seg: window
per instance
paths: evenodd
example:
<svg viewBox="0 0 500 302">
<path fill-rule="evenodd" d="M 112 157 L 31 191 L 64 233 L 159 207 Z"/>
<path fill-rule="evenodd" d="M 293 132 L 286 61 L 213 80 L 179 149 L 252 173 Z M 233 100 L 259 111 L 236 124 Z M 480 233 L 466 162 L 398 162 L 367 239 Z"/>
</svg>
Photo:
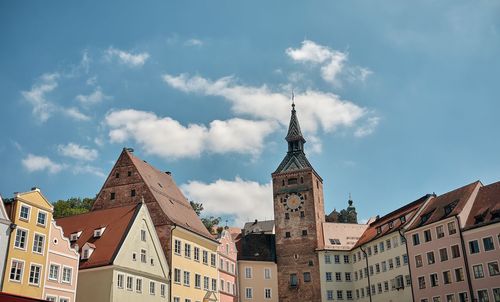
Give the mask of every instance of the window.
<svg viewBox="0 0 500 302">
<path fill-rule="evenodd" d="M 326 272 L 326 280 L 327 282 L 331 282 L 332 280 L 332 272 Z"/>
<path fill-rule="evenodd" d="M 372 255 L 372 251 L 370 246 L 369 248 L 368 246 L 367 251 L 368 256 L 371 256 Z"/>
<path fill-rule="evenodd" d="M 223 279 L 221 279 L 220 282 L 220 289 L 221 291 L 225 291 L 224 288 L 225 283 Z"/>
<path fill-rule="evenodd" d="M 386 261 L 382 261 L 381 264 L 383 273 L 384 272 L 388 271 L 387 270 L 387 268 Z"/>
<path fill-rule="evenodd" d="M 494 288 L 492 289 L 494 300 L 494 302 L 500 302 L 500 288 Z"/>
<path fill-rule="evenodd" d="M 343 291 L 341 290 L 337 290 L 337 299 L 339 300 L 343 300 Z"/>
<path fill-rule="evenodd" d="M 132 291 L 133 289 L 133 277 L 131 276 L 127 276 L 127 277 L 126 281 L 127 279 L 126 286 L 127 290 L 128 290 Z"/>
<path fill-rule="evenodd" d="M 374 270 L 372 265 L 370 266 L 369 267 L 370 275 L 373 275 L 374 274 Z"/>
<path fill-rule="evenodd" d="M 252 268 L 250 267 L 246 267 L 245 270 L 245 278 L 250 279 L 252 278 Z"/>
<path fill-rule="evenodd" d="M 264 278 L 267 279 L 271 279 L 271 269 L 267 268 L 265 268 L 264 271 Z"/>
<path fill-rule="evenodd" d="M 447 295 L 446 296 L 446 302 L 455 302 L 455 294 L 449 294 Z"/>
<path fill-rule="evenodd" d="M 173 298 L 174 300 L 172 301 L 176 302 L 180 302 L 180 298 L 179 297 L 175 297 Z"/>
<path fill-rule="evenodd" d="M 248 299 L 253 299 L 253 289 L 251 288 L 245 288 L 245 297 Z"/>
<path fill-rule="evenodd" d="M 205 276 L 204 277 L 204 290 L 209 290 L 209 277 Z"/>
<path fill-rule="evenodd" d="M 297 287 L 298 285 L 298 279 L 296 274 L 290 274 L 290 286 L 293 287 Z"/>
<path fill-rule="evenodd" d="M 290 218 L 289 213 L 285 213 L 285 220 L 289 220 Z"/>
<path fill-rule="evenodd" d="M 430 275 L 430 279 L 431 287 L 435 287 L 438 286 L 438 275 L 435 273 L 434 273 Z"/>
<path fill-rule="evenodd" d="M 500 275 L 499 265 L 498 262 L 490 262 L 489 264 L 488 262 L 488 267 L 490 277 L 491 276 L 495 276 Z"/>
<path fill-rule="evenodd" d="M 479 252 L 479 244 L 477 240 L 472 240 L 474 241 L 469 241 L 469 246 L 470 254 L 480 253 Z"/>
<path fill-rule="evenodd" d="M 123 288 L 124 286 L 124 275 L 120 274 L 118 274 L 117 277 L 117 287 L 119 288 Z"/>
<path fill-rule="evenodd" d="M 396 267 L 400 267 L 401 265 L 401 261 L 399 256 L 397 256 L 395 257 Z"/>
<path fill-rule="evenodd" d="M 448 260 L 447 248 L 443 248 L 439 250 L 440 257 L 440 261 L 443 262 Z"/>
<path fill-rule="evenodd" d="M 460 257 L 460 250 L 458 245 L 453 245 L 452 247 L 451 245 L 451 250 L 452 258 L 456 258 Z"/>
<path fill-rule="evenodd" d="M 181 253 L 181 241 L 179 240 L 175 240 L 174 243 L 174 253 L 180 255 Z"/>
<path fill-rule="evenodd" d="M 378 263 L 376 264 L 375 265 L 375 271 L 377 274 L 380 273 L 380 264 Z"/>
<path fill-rule="evenodd" d="M 57 298 L 58 297 L 54 296 L 47 295 L 46 297 L 46 301 L 50 301 L 57 302 Z"/>
<path fill-rule="evenodd" d="M 451 272 L 449 271 L 444 271 L 443 274 L 443 280 L 444 284 L 450 284 L 451 282 Z"/>
<path fill-rule="evenodd" d="M 127 175 L 129 178 L 132 174 L 132 172 L 130 171 L 129 172 L 128 170 Z"/>
<path fill-rule="evenodd" d="M 146 251 L 145 249 L 141 249 L 141 262 L 145 263 L 147 262 L 147 258 Z"/>
<path fill-rule="evenodd" d="M 271 290 L 270 288 L 266 288 L 265 291 L 265 298 L 267 299 L 271 299 Z"/>
<path fill-rule="evenodd" d="M 379 294 L 382 293 L 382 283 L 378 283 L 377 286 L 378 292 Z"/>
<path fill-rule="evenodd" d="M 340 264 L 340 256 L 338 255 L 334 255 L 334 260 L 335 264 Z"/>
<path fill-rule="evenodd" d="M 441 238 L 444 237 L 445 233 L 444 232 L 444 226 L 442 225 L 438 226 L 437 225 L 436 230 L 437 238 Z"/>
<path fill-rule="evenodd" d="M 40 234 L 35 234 L 34 239 L 33 248 L 33 252 L 41 254 L 43 253 L 44 243 L 45 236 L 44 236 Z"/>
<path fill-rule="evenodd" d="M 386 240 L 386 245 L 387 249 L 391 249 L 392 245 L 391 247 L 391 240 L 389 239 Z"/>
<path fill-rule="evenodd" d="M 347 290 L 346 293 L 347 300 L 351 300 L 353 299 L 352 292 L 351 290 Z"/>
<path fill-rule="evenodd" d="M 455 226 L 455 222 L 449 222 L 448 225 L 448 231 L 449 235 L 452 235 L 456 233 L 457 231 Z"/>
<path fill-rule="evenodd" d="M 183 277 L 183 282 L 184 286 L 190 286 L 190 272 L 186 271 L 184 271 Z"/>
<path fill-rule="evenodd" d="M 198 247 L 194 247 L 194 259 L 195 261 L 199 261 L 199 249 Z"/>
<path fill-rule="evenodd" d="M 141 241 L 144 241 L 145 243 L 146 239 L 146 231 L 145 230 L 141 230 Z"/>
<path fill-rule="evenodd" d="M 195 274 L 195 288 L 201 288 L 201 275 L 197 274 Z"/>
<path fill-rule="evenodd" d="M 418 277 L 419 290 L 420 289 L 425 289 L 426 285 L 425 284 L 425 277 L 421 276 L 423 277 Z"/>
<path fill-rule="evenodd" d="M 424 233 L 424 240 L 425 242 L 429 242 L 432 241 L 432 237 L 431 232 L 430 230 L 425 230 Z"/>
<path fill-rule="evenodd" d="M 303 274 L 304 282 L 311 282 L 311 276 L 310 272 L 304 272 Z"/>
<path fill-rule="evenodd" d="M 31 208 L 25 205 L 21 205 L 20 214 L 19 218 L 23 220 L 29 220 L 30 212 L 30 210 Z"/>
<path fill-rule="evenodd" d="M 63 267 L 62 276 L 62 282 L 65 283 L 71 283 L 72 277 L 72 268 L 68 267 Z"/>
<path fill-rule="evenodd" d="M 115 198 L 115 192 L 111 192 L 110 195 L 110 200 L 114 200 Z"/>
<path fill-rule="evenodd" d="M 385 292 L 389 291 L 389 285 L 388 281 L 385 281 L 384 284 L 384 290 Z"/>
<path fill-rule="evenodd" d="M 204 250 L 202 254 L 203 258 L 203 262 L 204 264 L 208 264 L 208 252 Z"/>
<path fill-rule="evenodd" d="M 136 292 L 141 293 L 142 291 L 142 280 L 141 278 L 137 278 L 136 281 Z"/>
<path fill-rule="evenodd" d="M 488 291 L 486 290 L 478 290 L 478 301 L 481 302 L 489 302 L 489 300 Z"/>
<path fill-rule="evenodd" d="M 493 239 L 492 237 L 486 237 L 488 238 L 483 238 L 483 243 L 484 249 L 485 251 L 489 251 L 494 250 L 494 246 Z"/>
<path fill-rule="evenodd" d="M 349 255 L 344 255 L 344 263 L 347 264 L 350 262 L 349 259 Z"/>
<path fill-rule="evenodd" d="M 161 284 L 160 287 L 160 293 L 161 297 L 165 297 L 166 295 L 166 286 L 165 284 Z"/>
<path fill-rule="evenodd" d="M 484 274 L 483 265 L 481 264 L 477 265 L 473 265 L 474 279 L 484 278 Z"/>
<path fill-rule="evenodd" d="M 432 264 L 436 263 L 435 262 L 434 253 L 432 250 L 431 252 L 427 252 L 427 260 L 429 265 Z"/>
<path fill-rule="evenodd" d="M 378 245 L 375 244 L 373 247 L 373 252 L 374 254 L 378 254 Z"/>
<path fill-rule="evenodd" d="M 441 302 L 440 296 L 435 296 L 437 297 L 433 297 L 432 300 L 434 302 Z"/>
<path fill-rule="evenodd" d="M 408 255 L 407 254 L 403 254 L 402 258 L 403 256 L 403 264 L 406 265 L 408 264 Z"/>
<path fill-rule="evenodd" d="M 120 177 L 120 173 L 118 172 L 115 173 L 115 178 L 119 178 Z"/>
<path fill-rule="evenodd" d="M 131 195 L 129 196 L 133 197 L 136 196 L 136 190 L 134 189 L 131 190 Z"/>
<path fill-rule="evenodd" d="M 22 249 L 26 249 L 26 243 L 27 235 L 27 231 L 23 229 L 17 228 L 16 233 L 15 243 L 15 247 Z"/>
<path fill-rule="evenodd" d="M 458 268 L 456 269 L 455 270 L 455 281 L 457 282 L 464 281 L 464 277 L 463 268 Z"/>
<path fill-rule="evenodd" d="M 336 281 L 340 281 L 338 282 L 342 281 L 341 273 L 340 272 L 336 272 L 335 275 L 335 276 Z"/>
<path fill-rule="evenodd" d="M 285 232 L 285 238 L 290 238 L 291 236 L 290 232 Z"/>
<path fill-rule="evenodd" d="M 302 211 L 300 213 L 300 218 L 304 218 L 305 217 L 305 213 L 306 212 Z"/>
<path fill-rule="evenodd" d="M 380 242 L 379 245 L 379 249 L 381 253 L 384 252 L 385 246 L 384 247 L 384 242 Z"/>
<path fill-rule="evenodd" d="M 462 302 L 468 302 L 468 297 L 467 292 L 461 292 L 463 293 L 459 293 L 459 301 Z"/>
<path fill-rule="evenodd" d="M 46 225 L 46 221 L 47 213 L 40 211 L 38 211 L 37 224 L 44 226 Z"/>
<path fill-rule="evenodd" d="M 410 275 L 406 275 L 405 277 L 406 281 L 406 285 L 409 286 L 411 286 L 411 279 Z"/>
<path fill-rule="evenodd" d="M 59 302 L 69 302 L 69 298 L 67 298 L 59 297 Z"/>
<path fill-rule="evenodd" d="M 417 233 L 415 234 L 413 234 L 412 237 L 413 241 L 413 245 L 415 246 L 420 244 L 419 234 Z"/>
<path fill-rule="evenodd" d="M 24 265 L 24 262 L 17 260 L 12 260 L 11 265 L 10 277 L 8 278 L 12 281 L 16 281 L 20 282 L 22 277 Z"/>
<path fill-rule="evenodd" d="M 155 282 L 151 281 L 149 283 L 149 291 L 150 295 L 155 295 Z"/>
<path fill-rule="evenodd" d="M 217 291 L 217 281 L 216 279 L 212 279 L 212 291 Z"/>
<path fill-rule="evenodd" d="M 174 270 L 174 283 L 180 283 L 181 281 L 181 270 L 176 268 Z"/>
<path fill-rule="evenodd" d="M 49 268 L 49 279 L 52 280 L 58 281 L 59 279 L 59 273 L 60 267 L 59 265 L 51 264 Z"/>
<path fill-rule="evenodd" d="M 331 258 L 329 254 L 325 254 L 324 256 L 324 260 L 326 264 L 330 264 L 331 262 Z"/>
<path fill-rule="evenodd" d="M 350 272 L 346 272 L 345 275 L 345 281 L 350 282 L 351 280 L 351 273 Z"/>
<path fill-rule="evenodd" d="M 394 268 L 393 259 L 389 259 L 388 262 L 390 271 L 391 270 Z"/>
<path fill-rule="evenodd" d="M 307 230 L 302 230 L 302 236 L 307 236 L 308 232 Z"/>
<path fill-rule="evenodd" d="M 185 249 L 184 251 L 185 257 L 190 258 L 191 258 L 191 245 L 187 243 L 185 243 Z"/>
<path fill-rule="evenodd" d="M 334 300 L 333 295 L 333 290 L 327 290 L 326 292 L 327 296 L 327 300 Z"/>
</svg>

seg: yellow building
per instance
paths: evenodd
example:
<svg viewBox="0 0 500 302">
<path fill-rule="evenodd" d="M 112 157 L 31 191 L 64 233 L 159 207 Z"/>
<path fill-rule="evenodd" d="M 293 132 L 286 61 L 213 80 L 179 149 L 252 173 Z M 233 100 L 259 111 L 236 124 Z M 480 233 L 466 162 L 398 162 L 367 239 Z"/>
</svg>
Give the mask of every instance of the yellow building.
<svg viewBox="0 0 500 302">
<path fill-rule="evenodd" d="M 49 201 L 44 197 L 38 188 L 33 188 L 31 191 L 23 193 L 17 193 L 12 203 L 6 204 L 6 208 L 12 222 L 15 226 L 10 238 L 7 256 L 6 267 L 2 291 L 34 298 L 42 298 L 44 285 L 48 244 L 47 243 L 50 233 L 50 228 L 52 219 L 53 207 Z"/>
<path fill-rule="evenodd" d="M 181 302 L 190 301 L 194 302 L 209 301 L 218 301 L 218 285 L 217 252 L 218 242 L 209 239 L 177 225 L 172 228 L 172 251 L 171 258 L 172 262 L 171 266 L 172 272 L 172 302 Z"/>
</svg>

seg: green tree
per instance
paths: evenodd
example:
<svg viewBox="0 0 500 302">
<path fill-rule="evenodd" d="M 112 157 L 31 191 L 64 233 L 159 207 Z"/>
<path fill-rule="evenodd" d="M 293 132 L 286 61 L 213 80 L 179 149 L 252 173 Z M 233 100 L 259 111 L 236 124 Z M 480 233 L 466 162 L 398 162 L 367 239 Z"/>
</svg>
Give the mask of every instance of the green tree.
<svg viewBox="0 0 500 302">
<path fill-rule="evenodd" d="M 58 200 L 53 204 L 54 208 L 54 212 L 53 214 L 54 218 L 58 218 L 70 216 L 85 213 L 90 211 L 96 198 L 82 198 L 84 199 L 78 198 L 73 197 L 66 200 Z"/>
<path fill-rule="evenodd" d="M 203 223 L 206 228 L 211 234 L 215 234 L 217 231 L 217 227 L 220 222 L 221 218 L 212 216 L 208 217 L 207 218 L 206 216 L 201 218 L 202 223 Z M 203 204 L 198 202 L 193 201 L 189 201 L 191 206 L 198 216 L 202 215 L 201 214 L 204 209 Z"/>
<path fill-rule="evenodd" d="M 204 204 L 200 203 L 194 201 L 190 201 L 190 204 L 198 216 L 200 216 L 200 215 L 204 208 L 203 209 L 203 205 Z"/>
</svg>

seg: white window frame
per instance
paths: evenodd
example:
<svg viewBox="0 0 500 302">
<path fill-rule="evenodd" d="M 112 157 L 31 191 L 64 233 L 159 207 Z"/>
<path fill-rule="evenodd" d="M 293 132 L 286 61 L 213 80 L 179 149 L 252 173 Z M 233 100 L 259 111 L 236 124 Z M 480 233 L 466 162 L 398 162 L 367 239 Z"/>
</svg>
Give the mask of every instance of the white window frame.
<svg viewBox="0 0 500 302">
<path fill-rule="evenodd" d="M 272 299 L 272 289 L 270 288 L 265 288 L 264 291 L 264 299 Z M 269 297 L 267 297 L 267 293 L 269 290 Z"/>
<path fill-rule="evenodd" d="M 34 233 L 32 248 L 32 252 L 36 254 L 43 255 L 44 255 L 46 240 L 46 235 L 41 233 L 35 232 Z M 35 251 L 35 240 L 37 235 L 41 237 L 42 239 L 42 243 L 41 252 Z"/>
<path fill-rule="evenodd" d="M 252 279 L 253 276 L 253 272 L 252 267 L 245 267 L 245 279 Z"/>
<path fill-rule="evenodd" d="M 20 204 L 19 213 L 19 219 L 23 221 L 28 222 L 30 221 L 31 212 L 32 208 L 31 206 L 21 202 Z M 27 218 L 21 217 L 22 209 L 24 207 L 28 208 L 28 216 Z"/>
<path fill-rule="evenodd" d="M 40 287 L 42 278 L 43 278 L 43 266 L 44 265 L 32 262 L 30 264 L 30 268 L 28 276 L 28 284 L 32 286 Z M 32 267 L 39 267 L 38 282 L 36 283 L 31 282 L 31 273 Z"/>
<path fill-rule="evenodd" d="M 49 265 L 48 279 L 53 281 L 57 281 L 59 282 L 61 274 L 61 265 L 57 263 L 51 262 Z M 53 265 L 55 267 L 57 267 L 57 274 L 56 278 L 52 278 L 51 276 L 52 270 Z"/>
<path fill-rule="evenodd" d="M 54 296 L 54 295 L 47 294 L 45 300 L 50 301 L 57 302 L 58 300 L 58 296 Z"/>
<path fill-rule="evenodd" d="M 135 291 L 138 293 L 142 293 L 143 283 L 143 279 L 139 277 L 137 277 L 135 281 Z"/>
<path fill-rule="evenodd" d="M 134 277 L 130 275 L 127 275 L 126 278 L 126 289 L 129 291 L 133 291 L 134 287 Z M 129 285 L 129 281 L 130 279 L 130 283 Z M 130 284 L 130 288 L 129 286 Z"/>
<path fill-rule="evenodd" d="M 16 231 L 16 233 L 14 237 L 14 248 L 17 249 L 25 251 L 27 251 L 28 242 L 29 238 L 29 230 L 21 227 L 17 226 Z M 17 236 L 17 232 L 19 231 L 23 231 L 26 233 L 24 243 L 24 247 L 20 247 L 16 246 Z"/>
<path fill-rule="evenodd" d="M 156 290 L 155 287 L 155 283 L 154 281 L 150 281 L 149 284 L 149 294 L 151 295 L 155 295 Z"/>
<path fill-rule="evenodd" d="M 61 276 L 61 283 L 70 284 L 71 286 L 73 279 L 73 267 L 63 265 Z M 64 278 L 64 273 L 65 269 L 69 269 L 70 273 L 69 278 L 70 276 L 70 280 L 68 281 L 67 282 Z"/>
<path fill-rule="evenodd" d="M 38 227 L 39 226 L 46 227 L 48 218 L 48 212 L 47 212 L 43 210 L 39 209 L 37 213 L 36 222 Z M 41 213 L 45 215 L 45 220 L 43 224 L 41 223 L 39 223 L 39 216 Z"/>
<path fill-rule="evenodd" d="M 117 286 L 119 289 L 123 289 L 124 287 L 125 279 L 125 275 L 120 273 L 117 273 Z M 120 281 L 121 279 L 121 283 Z"/>
<path fill-rule="evenodd" d="M 251 287 L 246 287 L 245 290 L 245 298 L 248 299 L 253 299 L 253 288 Z"/>
<path fill-rule="evenodd" d="M 23 281 L 25 266 L 25 261 L 20 259 L 14 258 L 12 258 L 10 263 L 9 276 L 9 281 L 11 282 L 22 283 Z M 15 262 L 22 263 L 22 267 L 20 273 L 20 280 L 11 279 L 10 277 L 14 261 Z"/>
<path fill-rule="evenodd" d="M 264 268 L 264 279 L 268 280 L 272 278 L 272 273 L 270 268 Z"/>
</svg>

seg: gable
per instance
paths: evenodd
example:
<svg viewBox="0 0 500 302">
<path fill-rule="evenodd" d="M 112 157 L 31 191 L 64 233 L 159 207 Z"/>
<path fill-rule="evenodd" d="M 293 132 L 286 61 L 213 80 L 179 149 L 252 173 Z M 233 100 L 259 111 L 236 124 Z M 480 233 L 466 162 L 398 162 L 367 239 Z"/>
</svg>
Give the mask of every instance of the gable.
<svg viewBox="0 0 500 302">
<path fill-rule="evenodd" d="M 19 193 L 16 195 L 16 199 L 20 201 L 28 204 L 45 210 L 51 212 L 53 211 L 53 206 L 45 197 L 40 191 L 39 189 L 35 189 L 35 190 L 23 193 Z"/>
</svg>

